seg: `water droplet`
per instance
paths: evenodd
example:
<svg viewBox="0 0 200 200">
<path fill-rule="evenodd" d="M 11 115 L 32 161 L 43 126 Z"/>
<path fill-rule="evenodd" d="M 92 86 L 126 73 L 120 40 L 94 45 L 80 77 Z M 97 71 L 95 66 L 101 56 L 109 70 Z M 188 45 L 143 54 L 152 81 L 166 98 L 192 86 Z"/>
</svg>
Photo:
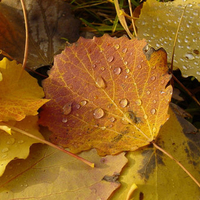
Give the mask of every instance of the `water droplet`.
<svg viewBox="0 0 200 200">
<path fill-rule="evenodd" d="M 153 81 L 157 78 L 154 76 L 152 76 L 151 79 Z"/>
<path fill-rule="evenodd" d="M 155 64 L 153 67 L 152 65 L 152 69 L 156 69 L 156 68 Z"/>
<path fill-rule="evenodd" d="M 121 74 L 122 70 L 120 67 L 118 67 L 114 69 L 113 72 L 117 75 Z"/>
<path fill-rule="evenodd" d="M 150 112 L 152 112 L 150 113 L 154 115 L 156 113 L 156 109 L 152 109 Z"/>
<path fill-rule="evenodd" d="M 85 100 L 81 101 L 80 104 L 81 106 L 85 106 L 88 102 Z"/>
<path fill-rule="evenodd" d="M 166 82 L 163 80 L 161 80 L 161 84 L 164 84 Z"/>
<path fill-rule="evenodd" d="M 129 124 L 129 123 L 126 118 L 122 118 L 121 121 L 121 123 L 125 125 Z"/>
<path fill-rule="evenodd" d="M 126 61 L 123 63 L 126 65 L 129 63 Z"/>
<path fill-rule="evenodd" d="M 101 70 L 104 71 L 106 69 L 103 67 L 101 67 Z"/>
<path fill-rule="evenodd" d="M 15 143 L 15 138 L 10 138 L 7 142 L 7 144 L 11 145 Z"/>
<path fill-rule="evenodd" d="M 107 61 L 110 62 L 111 62 L 115 59 L 113 58 L 115 57 L 112 56 L 108 57 Z"/>
<path fill-rule="evenodd" d="M 24 143 L 24 140 L 20 140 L 19 139 L 18 144 L 20 144 Z"/>
<path fill-rule="evenodd" d="M 70 102 L 66 104 L 63 106 L 63 114 L 67 115 L 71 113 L 72 109 L 72 102 Z"/>
<path fill-rule="evenodd" d="M 3 154 L 2 157 L 3 158 L 7 157 L 7 154 Z"/>
<path fill-rule="evenodd" d="M 194 60 L 196 58 L 192 55 L 194 54 L 188 53 L 185 54 L 186 59 L 190 60 Z"/>
<path fill-rule="evenodd" d="M 147 119 L 148 118 L 147 115 L 144 115 L 144 119 Z"/>
<path fill-rule="evenodd" d="M 140 69 L 143 67 L 140 65 L 138 65 L 137 68 Z"/>
<path fill-rule="evenodd" d="M 96 83 L 97 87 L 105 89 L 103 88 L 106 88 L 106 84 L 105 80 L 101 77 L 99 77 L 96 79 Z"/>
<path fill-rule="evenodd" d="M 164 94 L 165 92 L 161 90 L 160 93 L 160 94 Z"/>
<path fill-rule="evenodd" d="M 121 51 L 124 53 L 126 53 L 128 49 L 126 48 L 125 48 Z"/>
<path fill-rule="evenodd" d="M 111 117 L 110 120 L 111 122 L 115 122 L 117 120 L 113 117 Z"/>
<path fill-rule="evenodd" d="M 198 75 L 200 75 L 200 72 L 198 71 L 195 73 Z"/>
<path fill-rule="evenodd" d="M 104 109 L 98 108 L 94 110 L 93 114 L 95 119 L 99 119 L 103 117 L 105 114 L 103 110 Z"/>
<path fill-rule="evenodd" d="M 92 68 L 96 68 L 97 65 L 95 64 L 91 65 L 94 67 Z"/>
<path fill-rule="evenodd" d="M 63 118 L 62 121 L 63 123 L 67 123 L 68 119 L 67 118 Z"/>
<path fill-rule="evenodd" d="M 7 148 L 4 148 L 0 151 L 3 153 L 10 151 L 9 150 L 9 148 L 5 147 Z"/>
<path fill-rule="evenodd" d="M 125 73 L 129 73 L 130 71 L 131 70 L 127 68 L 125 71 L 127 72 Z"/>
<path fill-rule="evenodd" d="M 150 95 L 151 92 L 149 91 L 145 92 L 148 94 L 146 95 Z"/>
<path fill-rule="evenodd" d="M 99 128 L 102 130 L 106 130 L 106 127 L 104 126 Z"/>
<path fill-rule="evenodd" d="M 139 99 L 138 98 L 135 102 L 136 104 L 140 106 L 141 104 L 142 106 L 142 101 Z"/>
<path fill-rule="evenodd" d="M 156 133 L 156 128 L 155 127 L 152 129 L 153 133 Z"/>
<path fill-rule="evenodd" d="M 81 105 L 80 104 L 76 104 L 76 108 L 79 109 L 80 109 Z"/>
<path fill-rule="evenodd" d="M 114 48 L 115 46 L 115 49 L 119 49 L 120 47 L 120 45 L 119 44 L 115 44 Z"/>
<path fill-rule="evenodd" d="M 122 98 L 119 102 L 120 106 L 124 108 L 125 107 L 127 106 L 129 102 L 128 101 L 125 97 L 123 100 Z"/>
<path fill-rule="evenodd" d="M 154 100 L 153 99 L 153 103 L 156 103 L 158 101 Z"/>
</svg>

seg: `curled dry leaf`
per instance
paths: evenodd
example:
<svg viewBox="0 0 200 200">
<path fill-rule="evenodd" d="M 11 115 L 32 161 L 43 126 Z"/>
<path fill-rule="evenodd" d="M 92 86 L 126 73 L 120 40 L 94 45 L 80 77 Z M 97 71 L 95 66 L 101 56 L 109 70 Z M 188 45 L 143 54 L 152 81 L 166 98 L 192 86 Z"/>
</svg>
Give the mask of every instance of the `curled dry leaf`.
<svg viewBox="0 0 200 200">
<path fill-rule="evenodd" d="M 156 51 L 148 47 L 144 40 L 140 41 L 136 39 L 130 40 L 126 37 L 122 37 L 117 39 L 105 35 L 100 38 L 86 39 L 80 38 L 77 43 L 72 46 L 68 47 L 59 55 L 55 56 L 55 63 L 43 85 L 46 97 L 53 99 L 45 105 L 41 113 L 40 124 L 47 126 L 54 133 L 51 137 L 52 142 L 69 148 L 75 153 L 92 148 L 96 148 L 99 154 L 115 154 L 124 151 L 132 151 L 148 144 L 155 139 L 159 131 L 161 125 L 165 123 L 168 118 L 167 110 L 172 93 L 172 86 L 166 86 L 171 77 L 168 73 L 166 54 L 163 49 Z"/>
</svg>

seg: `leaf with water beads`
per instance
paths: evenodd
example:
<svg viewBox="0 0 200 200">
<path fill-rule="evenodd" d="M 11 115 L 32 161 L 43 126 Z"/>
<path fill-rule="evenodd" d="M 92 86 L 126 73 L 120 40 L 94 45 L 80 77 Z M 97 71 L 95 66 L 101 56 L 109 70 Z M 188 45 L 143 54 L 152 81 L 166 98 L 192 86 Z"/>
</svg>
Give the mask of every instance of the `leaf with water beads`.
<svg viewBox="0 0 200 200">
<path fill-rule="evenodd" d="M 179 0 L 167 2 L 159 2 L 155 0 L 149 0 L 143 4 L 140 16 L 136 23 L 138 30 L 138 38 L 145 38 L 149 44 L 156 48 L 163 47 L 167 51 L 168 55 L 168 62 L 171 62 L 175 37 L 178 27 L 180 20 L 181 19 L 180 28 L 179 27 L 177 38 L 174 55 L 174 67 L 179 68 L 184 76 L 193 76 L 200 80 L 200 39 L 199 35 L 200 31 L 200 24 L 199 19 L 200 7 L 199 0 L 186 0 L 188 1 Z M 182 19 L 180 18 L 183 13 L 183 17 Z"/>
<path fill-rule="evenodd" d="M 87 39 L 81 38 L 76 44 L 66 48 L 61 54 L 55 57 L 54 67 L 50 70 L 49 77 L 43 83 L 44 90 L 47 98 L 53 99 L 43 107 L 40 118 L 40 124 L 47 126 L 53 133 L 51 137 L 52 142 L 69 148 L 75 153 L 92 148 L 96 148 L 99 154 L 115 154 L 124 151 L 132 151 L 148 144 L 155 139 L 161 126 L 165 123 L 168 118 L 168 105 L 171 98 L 172 90 L 171 86 L 166 86 L 171 77 L 168 73 L 167 60 L 165 51 L 161 49 L 156 51 L 148 47 L 144 40 L 140 41 L 136 39 L 130 40 L 126 37 L 122 37 L 117 39 L 105 35 L 100 38 Z M 66 116 L 63 112 L 63 106 L 70 105 L 70 111 Z"/>
</svg>

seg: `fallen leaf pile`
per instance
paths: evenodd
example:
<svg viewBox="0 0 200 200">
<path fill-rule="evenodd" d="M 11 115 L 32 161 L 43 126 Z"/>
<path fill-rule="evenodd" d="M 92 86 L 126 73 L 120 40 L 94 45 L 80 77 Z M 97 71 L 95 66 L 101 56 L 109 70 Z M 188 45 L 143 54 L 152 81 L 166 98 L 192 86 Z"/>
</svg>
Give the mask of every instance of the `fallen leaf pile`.
<svg viewBox="0 0 200 200">
<path fill-rule="evenodd" d="M 10 61 L 6 58 L 0 61 L 0 71 L 1 75 L 0 88 L 0 127 L 5 121 L 9 125 L 19 128 L 43 139 L 43 136 L 38 132 L 37 117 L 38 112 L 37 111 L 42 105 L 49 100 L 41 99 L 44 95 L 42 88 L 37 85 L 37 80 L 31 77 L 26 71 L 22 71 L 22 66 L 14 61 Z M 12 135 L 10 135 L 1 129 L 0 132 L 1 137 L 0 144 L 0 149 L 1 147 L 0 156 L 1 157 L 0 164 L 0 175 L 2 175 L 4 171 L 6 166 L 9 162 L 15 158 L 27 158 L 29 151 L 30 146 L 34 143 L 38 142 L 36 140 L 23 135 L 12 131 Z"/>
<path fill-rule="evenodd" d="M 62 146 L 69 147 L 71 151 L 76 153 L 85 150 L 96 148 L 99 154 L 115 154 L 124 151 L 132 151 L 148 144 L 155 139 L 159 131 L 161 125 L 165 123 L 168 118 L 167 110 L 172 93 L 172 86 L 166 86 L 171 77 L 168 73 L 168 69 L 166 61 L 166 53 L 162 49 L 155 51 L 149 47 L 144 40 L 140 41 L 135 39 L 131 41 L 125 37 L 115 39 L 105 34 L 103 37 L 99 38 L 88 39 L 80 38 L 75 45 L 68 47 L 59 55 L 55 56 L 54 66 L 49 73 L 49 77 L 44 81 L 43 86 L 46 98 L 53 99 L 45 105 L 40 114 L 40 124 L 47 126 L 53 133 L 51 140 L 55 143 Z"/>
<path fill-rule="evenodd" d="M 164 47 L 168 52 L 172 51 L 173 41 L 184 5 L 186 5 L 178 36 L 175 54 L 175 63 L 185 76 L 192 75 L 199 78 L 199 40 L 199 26 L 198 22 L 199 4 L 190 1 L 184 2 L 179 7 L 179 1 L 161 4 L 152 0 L 145 1 L 139 20 L 136 22 L 140 39 L 130 39 L 126 37 L 114 38 L 107 35 L 90 39 L 81 38 L 75 43 L 71 45 L 66 45 L 66 41 L 75 42 L 79 35 L 79 20 L 75 19 L 71 13 L 69 4 L 61 0 L 43 0 L 39 1 L 27 0 L 25 2 L 27 12 L 29 29 L 29 48 L 28 67 L 35 69 L 44 65 L 52 65 L 54 56 L 54 65 L 49 72 L 49 77 L 42 82 L 43 88 L 39 87 L 37 81 L 22 69 L 21 65 L 4 57 L 0 62 L 0 199 L 61 199 L 98 200 L 139 199 L 186 200 L 199 198 L 200 192 L 198 187 L 200 168 L 199 134 L 188 121 L 175 114 L 178 107 L 169 108 L 172 94 L 171 77 L 167 64 L 170 60 L 171 54 L 167 57 L 166 51 L 162 48 L 156 50 L 148 45 L 144 38 L 154 47 Z M 2 0 L 0 4 L 0 50 L 10 58 L 8 54 L 19 62 L 23 61 L 25 30 L 20 0 Z M 31 145 L 39 142 L 22 134 L 18 129 L 24 131 L 40 138 L 48 140 L 73 152 L 90 161 L 95 163 L 95 168 L 91 168 L 78 160 L 48 146 L 41 144 Z M 196 184 L 173 159 L 170 159 L 164 151 L 173 156 L 196 178 Z M 38 109 L 40 109 L 40 115 L 38 121 Z M 39 133 L 39 124 L 42 125 Z M 62 51 L 60 55 L 53 56 Z M 177 91 L 177 100 L 179 95 Z"/>
</svg>

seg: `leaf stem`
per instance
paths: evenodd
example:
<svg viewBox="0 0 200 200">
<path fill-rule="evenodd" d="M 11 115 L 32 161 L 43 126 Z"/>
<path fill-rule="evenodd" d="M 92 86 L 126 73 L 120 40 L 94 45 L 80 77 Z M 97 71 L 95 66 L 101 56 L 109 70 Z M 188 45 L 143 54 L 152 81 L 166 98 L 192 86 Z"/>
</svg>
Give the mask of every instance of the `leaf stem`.
<svg viewBox="0 0 200 200">
<path fill-rule="evenodd" d="M 182 164 L 171 155 L 163 149 L 156 144 L 157 143 L 152 142 L 152 143 L 156 149 L 160 150 L 162 152 L 177 163 L 183 170 L 184 172 L 185 170 L 185 172 L 198 186 L 199 188 L 200 186 L 200 184 L 193 176 Z"/>
<path fill-rule="evenodd" d="M 28 55 L 28 42 L 29 38 L 28 27 L 28 22 L 27 17 L 26 10 L 24 2 L 24 0 L 20 0 L 21 2 L 23 12 L 25 25 L 25 31 L 26 35 L 25 40 L 25 44 L 24 57 L 22 67 L 22 69 L 25 69 L 26 64 Z"/>
<path fill-rule="evenodd" d="M 27 136 L 37 140 L 52 147 L 69 155 L 83 162 L 93 168 L 94 168 L 94 163 L 92 163 L 79 156 L 72 153 L 64 149 L 49 142 L 40 138 L 29 133 L 18 128 L 11 126 L 10 127 L 11 129 L 18 132 L 23 134 Z"/>
</svg>

